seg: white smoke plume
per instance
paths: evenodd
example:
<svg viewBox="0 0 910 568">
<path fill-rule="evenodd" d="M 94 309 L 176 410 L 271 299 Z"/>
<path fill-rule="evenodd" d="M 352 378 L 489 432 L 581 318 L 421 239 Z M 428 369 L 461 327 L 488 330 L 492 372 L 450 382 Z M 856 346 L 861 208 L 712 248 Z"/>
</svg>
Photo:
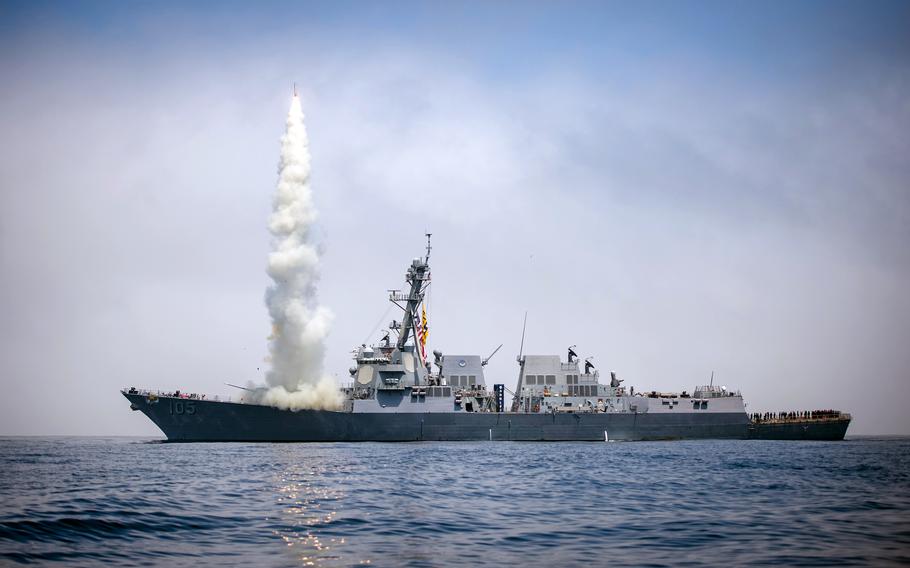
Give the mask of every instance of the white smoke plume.
<svg viewBox="0 0 910 568">
<path fill-rule="evenodd" d="M 323 372 L 325 342 L 333 317 L 331 311 L 317 302 L 317 284 L 319 277 L 319 254 L 310 234 L 317 215 L 310 186 L 310 153 L 300 100 L 295 92 L 286 121 L 286 131 L 281 140 L 279 179 L 273 201 L 273 212 L 269 220 L 269 229 L 273 236 L 273 251 L 269 254 L 267 271 L 273 282 L 266 292 L 266 302 L 271 318 L 273 328 L 269 346 L 271 367 L 266 378 L 269 387 L 261 396 L 262 403 L 290 409 L 335 409 L 341 407 L 341 396 L 334 380 Z"/>
</svg>

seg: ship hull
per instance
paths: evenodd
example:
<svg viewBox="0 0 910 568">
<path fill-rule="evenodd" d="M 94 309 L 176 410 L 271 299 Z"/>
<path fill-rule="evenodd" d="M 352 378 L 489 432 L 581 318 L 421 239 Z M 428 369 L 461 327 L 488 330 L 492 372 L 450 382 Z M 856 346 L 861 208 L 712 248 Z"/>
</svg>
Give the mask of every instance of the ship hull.
<svg viewBox="0 0 910 568">
<path fill-rule="evenodd" d="M 847 417 L 827 420 L 799 420 L 752 424 L 749 428 L 749 439 L 778 440 L 844 440 L 850 421 Z"/>
<path fill-rule="evenodd" d="M 134 409 L 142 411 L 161 429 L 169 441 L 314 442 L 338 442 L 377 441 L 381 442 L 502 440 L 513 441 L 569 441 L 711 439 L 750 439 L 750 421 L 745 413 L 570 413 L 548 414 L 467 412 L 393 413 L 360 413 L 308 410 L 290 411 L 267 406 L 163 397 L 151 401 L 145 395 L 124 393 Z M 765 438 L 773 435 L 773 431 L 762 431 Z M 799 432 L 787 431 L 788 439 Z"/>
</svg>

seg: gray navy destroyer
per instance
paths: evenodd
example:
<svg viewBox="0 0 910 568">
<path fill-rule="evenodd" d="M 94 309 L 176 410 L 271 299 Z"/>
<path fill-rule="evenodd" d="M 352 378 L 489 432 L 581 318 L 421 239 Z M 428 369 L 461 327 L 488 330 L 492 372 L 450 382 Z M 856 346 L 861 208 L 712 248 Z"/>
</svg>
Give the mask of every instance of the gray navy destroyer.
<svg viewBox="0 0 910 568">
<path fill-rule="evenodd" d="M 514 392 L 500 382 L 488 387 L 484 371 L 490 357 L 433 352 L 431 362 L 425 353 L 426 325 L 423 301 L 430 282 L 429 234 L 426 257 L 414 259 L 406 272 L 407 291 L 392 290 L 388 299 L 402 310 L 401 322 L 393 321 L 383 339 L 373 346 L 361 345 L 353 353 L 356 364 L 350 370 L 352 384 L 341 389 L 343 403 L 338 410 L 288 410 L 258 403 L 255 391 L 237 402 L 199 395 L 132 388 L 122 390 L 132 409 L 146 414 L 171 441 L 318 442 L 341 441 L 582 441 L 704 439 L 756 439 L 843 440 L 851 418 L 846 412 L 827 410 L 747 414 L 741 393 L 711 384 L 696 387 L 692 392 L 670 393 L 627 389 L 613 372 L 604 382 L 589 358 L 581 363 L 573 347 L 569 347 L 565 361 L 558 355 L 526 355 L 521 352 L 517 358 L 519 369 Z M 507 389 L 513 397 L 508 409 L 504 401 Z"/>
</svg>

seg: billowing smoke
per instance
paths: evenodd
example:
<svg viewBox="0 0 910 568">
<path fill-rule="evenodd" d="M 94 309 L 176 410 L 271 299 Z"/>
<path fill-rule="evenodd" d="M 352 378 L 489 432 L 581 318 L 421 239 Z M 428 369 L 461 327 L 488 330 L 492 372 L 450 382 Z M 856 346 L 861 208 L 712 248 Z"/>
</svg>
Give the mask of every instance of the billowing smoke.
<svg viewBox="0 0 910 568">
<path fill-rule="evenodd" d="M 317 216 L 310 185 L 310 153 L 300 100 L 295 92 L 287 118 L 285 135 L 281 138 L 281 153 L 278 182 L 273 202 L 273 212 L 269 220 L 269 229 L 273 236 L 273 251 L 269 254 L 267 271 L 273 282 L 265 296 L 273 327 L 269 345 L 271 366 L 266 378 L 269 388 L 261 394 L 261 402 L 284 408 L 336 409 L 341 405 L 340 393 L 333 379 L 323 372 L 325 342 L 333 317 L 331 312 L 317 302 L 317 285 L 319 277 L 319 254 L 312 237 L 312 229 Z"/>
</svg>

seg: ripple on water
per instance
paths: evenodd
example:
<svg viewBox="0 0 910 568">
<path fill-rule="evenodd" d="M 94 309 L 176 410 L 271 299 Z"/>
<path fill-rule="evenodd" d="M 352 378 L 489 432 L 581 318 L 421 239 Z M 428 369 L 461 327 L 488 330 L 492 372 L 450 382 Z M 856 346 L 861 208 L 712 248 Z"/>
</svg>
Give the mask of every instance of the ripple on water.
<svg viewBox="0 0 910 568">
<path fill-rule="evenodd" d="M 715 441 L 613 444 L 453 443 L 373 444 L 164 444 L 125 439 L 0 439 L 0 562 L 82 565 L 112 564 L 342 566 L 361 564 L 427 566 L 528 563 L 642 565 L 712 565 L 729 563 L 818 565 L 899 564 L 910 561 L 910 440 L 868 440 L 827 443 Z"/>
</svg>

